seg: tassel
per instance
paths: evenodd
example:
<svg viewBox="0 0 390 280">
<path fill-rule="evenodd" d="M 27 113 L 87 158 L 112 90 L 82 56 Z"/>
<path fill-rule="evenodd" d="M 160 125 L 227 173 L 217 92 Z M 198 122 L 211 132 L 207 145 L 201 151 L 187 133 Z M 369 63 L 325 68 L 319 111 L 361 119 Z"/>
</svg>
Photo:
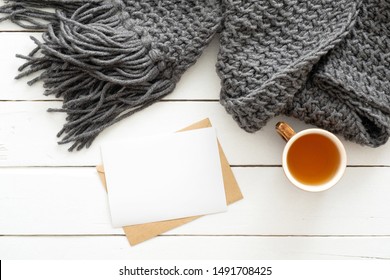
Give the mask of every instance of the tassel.
<svg viewBox="0 0 390 280">
<path fill-rule="evenodd" d="M 158 49 L 147 32 L 141 28 L 135 28 L 121 1 L 19 1 L 0 7 L 0 13 L 7 14 L 0 21 L 7 19 L 27 29 L 44 29 L 43 42 L 31 36 L 31 38 L 37 46 L 28 56 L 16 55 L 27 61 L 18 69 L 22 72 L 16 77 L 18 79 L 43 70 L 41 74 L 29 81 L 30 85 L 40 80 L 44 82 L 45 95 L 51 95 L 63 99 L 63 106 L 59 109 L 49 109 L 48 112 L 63 112 L 67 114 L 66 123 L 57 136 L 62 138 L 58 144 L 73 143 L 68 151 L 78 150 L 91 145 L 93 141 L 104 129 L 129 116 L 147 107 L 173 91 L 179 75 L 174 76 L 168 68 L 168 63 L 161 51 L 165 46 L 161 44 Z M 210 41 L 218 26 L 214 23 L 215 27 L 205 41 Z M 49 6 L 57 10 L 51 12 L 39 10 Z M 202 53 L 199 47 L 198 56 Z M 195 59 L 189 63 L 194 64 Z"/>
</svg>

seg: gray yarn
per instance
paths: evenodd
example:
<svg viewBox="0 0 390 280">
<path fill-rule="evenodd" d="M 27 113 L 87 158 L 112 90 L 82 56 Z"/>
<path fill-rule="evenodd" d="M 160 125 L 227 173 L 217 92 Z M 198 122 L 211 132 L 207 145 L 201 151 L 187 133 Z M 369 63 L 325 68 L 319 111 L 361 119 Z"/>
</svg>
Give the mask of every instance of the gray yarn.
<svg viewBox="0 0 390 280">
<path fill-rule="evenodd" d="M 0 21 L 8 19 L 26 28 L 45 29 L 42 42 L 32 37 L 37 46 L 28 56 L 18 56 L 28 61 L 20 67 L 21 73 L 18 78 L 43 70 L 42 74 L 28 83 L 43 80 L 46 94 L 64 98 L 63 108 L 49 111 L 68 113 L 67 121 L 58 136 L 64 135 L 59 144 L 74 142 L 70 149 L 88 147 L 103 129 L 154 103 L 172 91 L 183 72 L 194 63 L 217 30 L 221 28 L 221 45 L 216 68 L 222 81 L 221 103 L 243 129 L 252 132 L 259 130 L 273 117 L 280 114 L 286 114 L 342 135 L 349 140 L 374 147 L 384 144 L 390 137 L 390 0 L 237 0 L 209 1 L 149 0 L 145 1 L 117 0 L 78 0 L 74 1 L 56 0 L 14 0 L 0 8 L 0 12 L 6 15 Z M 57 9 L 55 13 L 40 11 L 44 6 Z M 45 19 L 50 24 L 43 24 L 35 19 Z"/>
<path fill-rule="evenodd" d="M 280 114 L 291 115 L 309 123 L 342 135 L 347 139 L 358 143 L 375 147 L 383 144 L 388 140 L 390 132 L 390 1 L 386 0 L 355 1 L 347 0 L 326 0 L 298 1 L 294 0 L 266 1 L 249 0 L 247 1 L 225 1 L 226 9 L 217 68 L 222 81 L 221 102 L 241 127 L 247 131 L 252 132 L 259 130 L 273 117 Z"/>
<path fill-rule="evenodd" d="M 221 12 L 218 2 L 206 0 L 135 1 L 125 0 L 78 0 L 74 1 L 54 0 L 14 0 L 0 8 L 0 12 L 7 15 L 0 20 L 10 20 L 25 28 L 44 29 L 43 42 L 32 37 L 37 47 L 27 56 L 17 55 L 28 61 L 19 68 L 21 72 L 16 78 L 20 78 L 44 70 L 41 74 L 28 83 L 32 84 L 40 79 L 44 82 L 45 94 L 63 98 L 63 109 L 49 109 L 50 112 L 67 112 L 67 122 L 58 134 L 63 139 L 58 143 L 63 144 L 73 142 L 69 150 L 87 148 L 102 130 L 158 101 L 173 90 L 184 71 L 193 65 L 220 26 Z M 56 12 L 44 12 L 39 8 L 54 7 Z M 48 24 L 42 23 L 36 19 L 46 20 Z"/>
</svg>

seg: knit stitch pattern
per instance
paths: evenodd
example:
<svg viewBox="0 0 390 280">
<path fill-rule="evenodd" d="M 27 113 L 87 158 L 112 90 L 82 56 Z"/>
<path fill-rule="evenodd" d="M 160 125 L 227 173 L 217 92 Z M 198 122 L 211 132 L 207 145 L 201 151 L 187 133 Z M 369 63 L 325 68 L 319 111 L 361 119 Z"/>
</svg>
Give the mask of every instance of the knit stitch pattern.
<svg viewBox="0 0 390 280">
<path fill-rule="evenodd" d="M 101 131 L 119 121 L 152 104 L 171 92 L 185 70 L 193 65 L 220 26 L 222 16 L 218 2 L 206 0 L 133 1 L 127 0 L 79 0 L 75 1 L 53 0 L 15 0 L 0 8 L 0 13 L 7 14 L 2 20 L 9 19 L 26 28 L 42 28 L 46 30 L 43 35 L 43 42 L 32 37 L 38 47 L 27 56 L 18 55 L 28 61 L 20 67 L 21 74 L 17 78 L 44 70 L 37 78 L 33 79 L 30 84 L 42 79 L 46 89 L 45 94 L 63 98 L 64 102 L 62 109 L 50 109 L 51 112 L 67 112 L 67 122 L 57 136 L 63 136 L 60 144 L 74 142 L 70 149 L 88 147 Z M 57 9 L 55 13 L 41 11 L 45 7 L 52 7 Z M 35 19 L 45 19 L 49 24 L 43 24 Z"/>
<path fill-rule="evenodd" d="M 59 133 L 60 144 L 73 143 L 70 149 L 88 147 L 104 129 L 152 104 L 172 92 L 181 75 L 193 64 L 216 33 L 220 31 L 220 49 L 216 67 L 221 80 L 220 102 L 244 131 L 255 132 L 264 127 L 271 118 L 281 114 L 289 115 L 341 135 L 347 139 L 365 145 L 376 147 L 388 142 L 390 130 L 390 0 L 211 0 L 160 0 L 135 1 L 131 0 L 11 0 L 0 8 L 0 21 L 8 19 L 25 28 L 44 29 L 43 41 L 32 38 L 38 47 L 28 55 L 18 55 L 27 61 L 21 66 L 19 78 L 44 70 L 29 83 L 43 80 L 46 94 L 64 99 L 62 108 L 48 110 L 67 113 L 67 122 Z M 56 8 L 56 13 L 41 10 L 48 7 Z"/>
<path fill-rule="evenodd" d="M 291 115 L 312 124 L 342 135 L 349 140 L 374 147 L 384 144 L 388 139 L 390 131 L 389 113 L 390 75 L 389 59 L 390 43 L 390 2 L 378 0 L 370 1 L 353 1 L 349 0 L 335 1 L 324 0 L 310 1 L 287 0 L 277 1 L 225 1 L 225 17 L 217 66 L 218 73 L 222 80 L 221 103 L 243 129 L 249 132 L 257 131 L 265 125 L 269 119 L 280 114 Z"/>
</svg>

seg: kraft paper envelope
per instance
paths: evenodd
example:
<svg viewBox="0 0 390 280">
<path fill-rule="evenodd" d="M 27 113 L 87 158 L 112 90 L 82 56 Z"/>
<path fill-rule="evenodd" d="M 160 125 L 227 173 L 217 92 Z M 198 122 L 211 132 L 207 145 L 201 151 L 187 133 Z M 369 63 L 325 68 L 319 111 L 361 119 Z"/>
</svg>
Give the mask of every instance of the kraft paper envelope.
<svg viewBox="0 0 390 280">
<path fill-rule="evenodd" d="M 192 217 L 189 217 L 171 220 L 135 225 L 122 227 L 130 244 L 135 245 L 154 237 L 167 231 L 194 220 L 202 216 L 196 216 Z M 243 197 L 233 173 L 225 155 L 220 144 L 218 142 L 221 164 L 224 183 L 227 205 L 242 199 Z M 212 126 L 208 118 L 193 124 L 179 131 L 191 130 L 205 128 Z M 104 169 L 102 165 L 96 167 L 104 187 L 106 188 L 106 183 Z"/>
</svg>

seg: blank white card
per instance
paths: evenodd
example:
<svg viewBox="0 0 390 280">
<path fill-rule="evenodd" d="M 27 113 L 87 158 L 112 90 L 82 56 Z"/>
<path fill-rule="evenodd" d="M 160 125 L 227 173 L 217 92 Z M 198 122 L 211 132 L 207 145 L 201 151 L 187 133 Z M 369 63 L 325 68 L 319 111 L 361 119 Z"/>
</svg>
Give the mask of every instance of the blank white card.
<svg viewBox="0 0 390 280">
<path fill-rule="evenodd" d="M 188 131 L 137 139 L 132 139 L 121 142 L 109 143 L 105 144 L 101 148 L 107 183 L 108 195 L 113 227 L 117 227 L 201 215 L 226 211 L 226 203 L 221 166 L 216 135 L 214 127 Z"/>
</svg>

